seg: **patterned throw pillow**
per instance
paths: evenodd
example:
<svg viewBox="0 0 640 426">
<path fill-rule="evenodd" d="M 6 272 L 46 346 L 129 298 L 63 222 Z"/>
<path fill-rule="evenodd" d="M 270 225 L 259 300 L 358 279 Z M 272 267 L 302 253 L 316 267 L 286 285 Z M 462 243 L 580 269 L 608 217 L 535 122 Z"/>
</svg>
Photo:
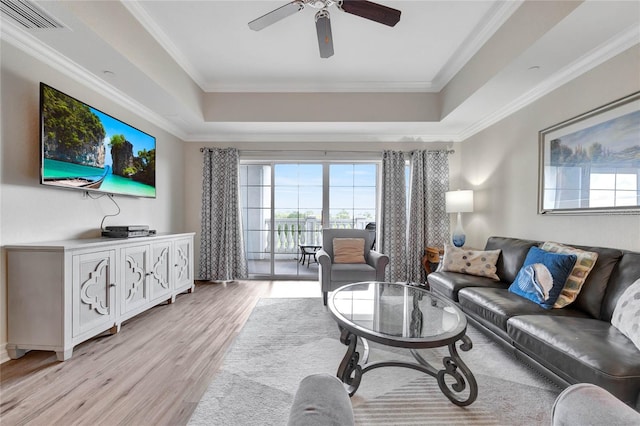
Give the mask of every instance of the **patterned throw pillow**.
<svg viewBox="0 0 640 426">
<path fill-rule="evenodd" d="M 640 350 L 640 278 L 629 287 L 625 291 L 618 300 L 612 316 L 611 323 L 615 327 L 632 341 L 636 347 Z"/>
<path fill-rule="evenodd" d="M 554 308 L 561 308 L 566 306 L 575 301 L 589 273 L 593 268 L 598 258 L 598 253 L 586 251 L 575 248 L 558 243 L 546 241 L 541 247 L 543 250 L 555 253 L 568 254 L 575 254 L 577 258 L 575 265 L 566 282 L 559 297 L 554 305 Z"/>
<path fill-rule="evenodd" d="M 365 263 L 364 252 L 364 244 L 365 240 L 362 238 L 334 238 L 333 241 L 334 263 Z"/>
<path fill-rule="evenodd" d="M 496 264 L 500 254 L 501 250 L 482 251 L 459 248 L 449 245 L 445 245 L 443 261 L 439 270 L 443 271 L 456 272 L 485 277 L 498 281 Z"/>
<path fill-rule="evenodd" d="M 545 309 L 551 309 L 559 296 L 562 289 L 576 261 L 577 256 L 572 254 L 568 255 L 548 252 L 534 246 L 529 250 L 522 267 L 518 273 L 514 281 L 509 288 L 509 291 L 528 299 L 538 304 Z"/>
</svg>

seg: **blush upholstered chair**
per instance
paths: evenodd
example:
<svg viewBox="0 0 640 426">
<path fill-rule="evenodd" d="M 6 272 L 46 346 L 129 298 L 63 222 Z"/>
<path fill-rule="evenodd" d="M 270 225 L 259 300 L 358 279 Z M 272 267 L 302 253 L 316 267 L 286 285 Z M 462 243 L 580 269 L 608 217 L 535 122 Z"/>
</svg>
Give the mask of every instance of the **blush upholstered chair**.
<svg viewBox="0 0 640 426">
<path fill-rule="evenodd" d="M 371 249 L 372 243 L 375 235 L 368 230 L 350 229 L 323 229 L 323 247 L 318 251 L 316 256 L 320 265 L 319 272 L 319 278 L 323 295 L 323 302 L 326 306 L 329 292 L 347 284 L 363 281 L 384 281 L 385 268 L 389 262 L 389 257 Z M 364 263 L 336 263 L 334 255 L 334 239 L 364 239 L 363 247 Z"/>
</svg>

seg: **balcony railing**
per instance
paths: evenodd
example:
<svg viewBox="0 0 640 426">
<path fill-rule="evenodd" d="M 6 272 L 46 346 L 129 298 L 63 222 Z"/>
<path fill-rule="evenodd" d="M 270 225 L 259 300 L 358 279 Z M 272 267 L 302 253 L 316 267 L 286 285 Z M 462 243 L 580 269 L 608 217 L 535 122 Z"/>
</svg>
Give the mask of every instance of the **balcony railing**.
<svg viewBox="0 0 640 426">
<path fill-rule="evenodd" d="M 264 222 L 264 227 L 262 232 L 258 233 L 252 233 L 254 239 L 258 238 L 262 241 L 251 241 L 248 245 L 254 247 L 263 247 L 262 253 L 266 254 L 271 253 L 273 244 L 273 251 L 277 258 L 288 258 L 292 255 L 297 255 L 299 251 L 299 245 L 322 245 L 322 228 L 321 221 L 316 218 L 308 218 L 304 219 L 292 218 L 277 218 L 274 222 L 274 240 L 271 242 L 271 220 L 267 218 Z M 364 229 L 367 223 L 371 222 L 371 219 L 361 218 L 353 219 L 335 219 L 330 221 L 330 228 L 355 229 Z M 263 257 L 254 251 L 252 258 Z"/>
</svg>

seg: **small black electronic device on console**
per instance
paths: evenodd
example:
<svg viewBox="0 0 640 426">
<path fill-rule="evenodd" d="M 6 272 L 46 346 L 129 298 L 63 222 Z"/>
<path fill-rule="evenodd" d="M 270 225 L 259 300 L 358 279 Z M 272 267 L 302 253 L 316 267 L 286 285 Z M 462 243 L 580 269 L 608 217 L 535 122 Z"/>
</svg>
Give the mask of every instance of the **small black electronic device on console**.
<svg viewBox="0 0 640 426">
<path fill-rule="evenodd" d="M 129 225 L 125 226 L 107 226 L 102 232 L 102 237 L 117 238 L 122 238 L 143 237 L 156 234 L 156 230 L 149 230 L 149 227 L 146 225 Z"/>
</svg>

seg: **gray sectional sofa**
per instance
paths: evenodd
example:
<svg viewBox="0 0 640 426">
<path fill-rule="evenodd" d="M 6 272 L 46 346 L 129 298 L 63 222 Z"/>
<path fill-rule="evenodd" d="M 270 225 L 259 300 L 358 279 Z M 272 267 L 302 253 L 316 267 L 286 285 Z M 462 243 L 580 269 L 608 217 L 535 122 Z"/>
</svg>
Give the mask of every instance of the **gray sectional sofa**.
<svg viewBox="0 0 640 426">
<path fill-rule="evenodd" d="M 428 283 L 432 291 L 457 303 L 470 321 L 502 343 L 518 357 L 562 386 L 567 386 L 577 383 L 593 383 L 607 390 L 630 406 L 640 411 L 640 350 L 610 322 L 617 300 L 630 285 L 640 278 L 640 253 L 608 248 L 576 246 L 572 247 L 599 253 L 597 262 L 589 274 L 576 300 L 567 307 L 548 310 L 507 290 L 523 264 L 530 247 L 542 245 L 541 241 L 491 236 L 486 243 L 485 250 L 501 250 L 496 267 L 499 280 L 453 272 L 435 272 L 428 275 Z"/>
</svg>

